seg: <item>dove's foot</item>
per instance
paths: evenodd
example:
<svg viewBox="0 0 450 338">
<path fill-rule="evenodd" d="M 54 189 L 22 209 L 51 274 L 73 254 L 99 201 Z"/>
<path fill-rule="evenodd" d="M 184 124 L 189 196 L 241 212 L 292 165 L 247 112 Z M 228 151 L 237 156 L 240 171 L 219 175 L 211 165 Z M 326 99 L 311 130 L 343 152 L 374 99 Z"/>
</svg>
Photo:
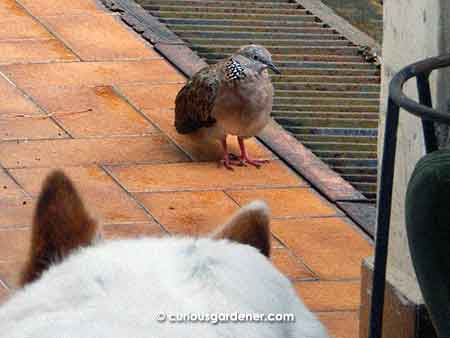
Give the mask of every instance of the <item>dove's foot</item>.
<svg viewBox="0 0 450 338">
<path fill-rule="evenodd" d="M 265 164 L 269 162 L 269 160 L 257 159 L 253 159 L 249 157 L 245 147 L 244 139 L 240 137 L 238 137 L 239 146 L 241 151 L 240 160 L 241 161 L 243 165 L 248 164 L 249 164 L 256 167 L 256 168 L 260 168 L 263 164 Z"/>
<path fill-rule="evenodd" d="M 245 166 L 245 164 L 249 164 L 256 167 L 256 168 L 260 168 L 263 164 L 269 163 L 269 160 L 259 159 L 254 159 L 248 157 L 248 156 L 246 157 L 241 157 L 241 161 Z"/>
</svg>

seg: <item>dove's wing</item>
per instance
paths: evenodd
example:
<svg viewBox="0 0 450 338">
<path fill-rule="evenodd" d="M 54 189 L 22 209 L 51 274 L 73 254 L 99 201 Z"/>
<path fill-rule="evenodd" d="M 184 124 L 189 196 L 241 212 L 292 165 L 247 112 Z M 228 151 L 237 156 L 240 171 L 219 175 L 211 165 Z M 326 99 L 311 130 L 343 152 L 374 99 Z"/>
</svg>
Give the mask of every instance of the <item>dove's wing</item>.
<svg viewBox="0 0 450 338">
<path fill-rule="evenodd" d="M 214 103 L 219 87 L 218 64 L 206 67 L 197 72 L 193 77 L 180 91 L 177 95 L 175 102 L 175 126 L 177 131 L 182 134 L 190 133 L 202 127 L 209 127 L 215 124 L 216 120 L 213 118 L 212 113 L 214 107 Z"/>
</svg>

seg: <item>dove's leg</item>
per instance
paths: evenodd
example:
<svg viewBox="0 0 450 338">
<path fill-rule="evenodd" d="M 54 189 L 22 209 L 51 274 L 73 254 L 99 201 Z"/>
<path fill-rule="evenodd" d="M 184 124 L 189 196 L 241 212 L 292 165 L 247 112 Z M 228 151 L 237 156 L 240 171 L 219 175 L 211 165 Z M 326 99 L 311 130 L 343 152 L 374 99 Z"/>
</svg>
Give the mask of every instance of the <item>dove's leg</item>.
<svg viewBox="0 0 450 338">
<path fill-rule="evenodd" d="M 245 147 L 244 138 L 238 136 L 237 138 L 238 138 L 239 145 L 241 152 L 241 157 L 240 155 L 241 160 L 244 164 L 247 163 L 256 167 L 259 168 L 261 165 L 270 162 L 267 160 L 257 159 L 253 159 L 249 157 L 247 151 Z"/>
<path fill-rule="evenodd" d="M 236 155 L 229 153 L 228 150 L 227 142 L 226 137 L 225 138 L 221 140 L 221 142 L 223 150 L 223 158 L 219 161 L 219 166 L 223 164 L 225 168 L 229 170 L 233 170 L 232 165 L 242 166 L 243 162 L 240 157 L 236 157 Z"/>
</svg>

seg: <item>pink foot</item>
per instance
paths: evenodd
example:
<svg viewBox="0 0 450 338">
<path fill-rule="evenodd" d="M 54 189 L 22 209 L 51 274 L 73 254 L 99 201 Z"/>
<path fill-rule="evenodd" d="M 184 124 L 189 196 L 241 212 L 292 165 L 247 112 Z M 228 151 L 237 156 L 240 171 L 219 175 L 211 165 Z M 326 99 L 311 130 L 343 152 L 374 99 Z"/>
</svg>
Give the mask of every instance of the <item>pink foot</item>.
<svg viewBox="0 0 450 338">
<path fill-rule="evenodd" d="M 232 153 L 228 153 L 226 139 L 222 141 L 222 145 L 224 150 L 224 154 L 223 158 L 219 161 L 218 165 L 219 167 L 223 165 L 226 169 L 233 171 L 235 169 L 231 166 L 243 166 L 245 165 L 241 158 Z"/>
<path fill-rule="evenodd" d="M 246 157 L 242 157 L 244 158 L 241 158 L 242 162 L 245 164 L 247 163 L 256 167 L 256 168 L 260 168 L 263 164 L 265 164 L 269 163 L 269 160 L 257 159 L 253 159 Z"/>
<path fill-rule="evenodd" d="M 269 160 L 255 159 L 250 158 L 247 153 L 244 142 L 244 138 L 238 137 L 238 142 L 240 147 L 241 153 L 240 159 L 244 165 L 247 163 L 256 167 L 256 168 L 260 168 L 263 164 L 265 164 L 269 162 Z"/>
</svg>

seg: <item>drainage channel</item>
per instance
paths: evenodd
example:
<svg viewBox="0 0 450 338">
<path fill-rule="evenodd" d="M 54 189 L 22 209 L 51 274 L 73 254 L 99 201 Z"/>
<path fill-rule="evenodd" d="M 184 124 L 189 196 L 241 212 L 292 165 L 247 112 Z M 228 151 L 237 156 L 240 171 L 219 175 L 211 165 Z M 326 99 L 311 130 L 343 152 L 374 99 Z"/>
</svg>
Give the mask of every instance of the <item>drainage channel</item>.
<svg viewBox="0 0 450 338">
<path fill-rule="evenodd" d="M 275 91 L 273 114 L 274 119 L 370 200 L 376 200 L 377 155 L 377 134 L 379 103 L 380 77 L 378 67 L 366 61 L 360 53 L 361 49 L 298 3 L 285 0 L 135 0 L 145 9 L 165 24 L 191 47 L 202 58 L 210 64 L 228 56 L 240 46 L 251 43 L 263 44 L 272 54 L 275 62 L 282 72 L 281 76 L 272 75 Z"/>
</svg>

